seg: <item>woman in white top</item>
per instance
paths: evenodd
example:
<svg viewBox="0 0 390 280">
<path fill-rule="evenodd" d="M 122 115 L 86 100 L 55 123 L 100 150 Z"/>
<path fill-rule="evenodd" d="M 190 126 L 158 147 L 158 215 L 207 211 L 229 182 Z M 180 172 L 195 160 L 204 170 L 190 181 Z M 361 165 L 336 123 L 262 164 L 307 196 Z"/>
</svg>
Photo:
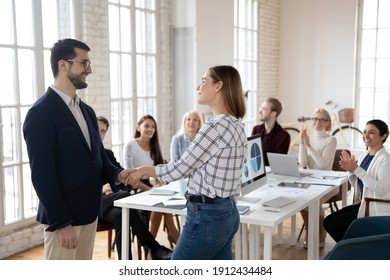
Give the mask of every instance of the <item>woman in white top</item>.
<svg viewBox="0 0 390 280">
<path fill-rule="evenodd" d="M 335 154 L 337 142 L 336 138 L 330 135 L 329 132 L 332 128 L 330 115 L 326 109 L 321 108 L 316 110 L 312 118 L 313 124 L 313 133 L 309 136 L 306 128 L 302 128 L 301 141 L 299 148 L 299 156 L 298 160 L 301 167 L 304 168 L 322 170 L 332 170 Z M 322 224 L 324 219 L 325 214 L 322 206 L 320 206 L 320 247 L 325 247 L 326 231 Z M 333 191 L 321 198 L 320 205 L 327 201 L 328 199 L 337 194 L 338 190 Z M 300 211 L 306 228 L 307 230 L 308 216 L 308 211 L 307 209 Z M 305 241 L 305 247 L 306 245 L 306 239 Z"/>
<path fill-rule="evenodd" d="M 139 121 L 136 128 L 134 139 L 126 144 L 124 150 L 124 165 L 128 168 L 134 168 L 146 165 L 155 165 L 164 163 L 159 142 L 157 126 L 155 119 L 150 115 L 144 115 Z M 180 235 L 178 229 L 176 228 L 172 214 L 163 214 L 158 212 L 152 212 L 151 217 L 151 227 L 150 231 L 154 237 L 156 237 L 163 215 L 164 215 L 164 220 L 168 230 L 168 240 L 172 243 L 176 243 Z M 150 182 L 148 176 L 144 176 L 137 187 L 143 191 L 150 190 L 153 186 Z"/>
<path fill-rule="evenodd" d="M 245 116 L 245 102 L 240 75 L 234 67 L 222 65 L 209 68 L 202 78 L 202 82 L 197 88 L 199 104 L 208 105 L 214 116 L 210 121 L 204 124 L 189 147 L 179 159 L 157 166 L 144 166 L 136 170 L 131 175 L 133 185 L 146 174 L 163 182 L 169 182 L 183 178 L 188 178 L 186 198 L 187 198 L 187 212 L 185 224 L 171 259 L 190 259 L 201 260 L 215 259 L 232 260 L 232 240 L 239 227 L 239 215 L 236 205 L 236 198 L 240 193 L 241 179 L 244 157 L 247 146 L 247 141 L 241 118 Z"/>
<path fill-rule="evenodd" d="M 309 138 L 306 127 L 302 128 L 301 141 L 299 149 L 299 163 L 302 168 L 305 168 L 321 170 L 331 170 L 333 164 L 337 142 L 336 138 L 330 135 L 329 132 L 332 126 L 330 116 L 327 110 L 321 108 L 316 110 L 312 119 L 313 123 L 313 131 Z"/>
<path fill-rule="evenodd" d="M 171 141 L 170 156 L 170 160 L 178 160 L 181 156 L 190 145 L 193 140 L 200 129 L 202 125 L 202 121 L 200 115 L 197 111 L 189 111 L 183 116 L 183 120 L 181 128 L 177 135 L 173 136 Z"/>
<path fill-rule="evenodd" d="M 345 151 L 342 152 L 339 163 L 342 168 L 348 171 L 350 184 L 354 187 L 354 204 L 345 207 L 327 216 L 324 221 L 324 226 L 333 239 L 337 242 L 342 238 L 348 227 L 354 219 L 364 217 L 365 206 L 364 197 L 390 199 L 390 155 L 383 146 L 389 134 L 389 130 L 388 125 L 381 120 L 374 119 L 367 122 L 366 126 L 363 132 L 363 139 L 366 146 L 367 150 L 360 154 L 358 161 L 356 161 L 355 157 L 350 155 Z M 390 205 L 387 203 L 374 202 L 376 203 L 370 203 L 369 216 L 390 216 Z"/>
</svg>

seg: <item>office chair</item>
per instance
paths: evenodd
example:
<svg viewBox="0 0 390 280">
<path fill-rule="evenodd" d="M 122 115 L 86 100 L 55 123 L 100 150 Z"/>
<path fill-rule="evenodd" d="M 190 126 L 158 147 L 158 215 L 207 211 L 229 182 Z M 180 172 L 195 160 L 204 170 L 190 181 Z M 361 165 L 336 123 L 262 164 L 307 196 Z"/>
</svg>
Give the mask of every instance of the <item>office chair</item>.
<svg viewBox="0 0 390 280">
<path fill-rule="evenodd" d="M 390 260 L 390 216 L 369 216 L 369 208 L 370 202 L 390 203 L 390 200 L 370 198 L 365 198 L 366 206 L 365 213 L 365 217 L 354 220 L 348 228 L 343 237 L 325 257 L 326 260 Z"/>
<path fill-rule="evenodd" d="M 112 236 L 112 230 L 115 229 L 113 224 L 104 222 L 104 221 L 99 220 L 97 226 L 96 232 L 104 231 L 108 231 L 108 258 L 111 258 L 111 253 L 113 249 Z"/>
</svg>

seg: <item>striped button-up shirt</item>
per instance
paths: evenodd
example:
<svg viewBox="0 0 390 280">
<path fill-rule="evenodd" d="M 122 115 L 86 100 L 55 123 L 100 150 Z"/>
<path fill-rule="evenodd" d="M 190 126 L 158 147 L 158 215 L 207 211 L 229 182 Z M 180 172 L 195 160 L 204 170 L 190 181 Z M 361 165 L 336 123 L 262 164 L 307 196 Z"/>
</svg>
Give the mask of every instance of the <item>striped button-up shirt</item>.
<svg viewBox="0 0 390 280">
<path fill-rule="evenodd" d="M 244 156 L 247 148 L 247 140 L 241 119 L 238 119 L 230 115 L 217 115 L 207 123 L 203 125 L 196 137 L 180 159 L 172 161 L 166 164 L 158 165 L 156 169 L 157 178 L 162 182 L 169 182 L 183 178 L 189 177 L 188 188 L 188 193 L 198 195 L 202 194 L 210 198 L 219 197 L 225 198 L 239 195 L 240 191 Z"/>
</svg>

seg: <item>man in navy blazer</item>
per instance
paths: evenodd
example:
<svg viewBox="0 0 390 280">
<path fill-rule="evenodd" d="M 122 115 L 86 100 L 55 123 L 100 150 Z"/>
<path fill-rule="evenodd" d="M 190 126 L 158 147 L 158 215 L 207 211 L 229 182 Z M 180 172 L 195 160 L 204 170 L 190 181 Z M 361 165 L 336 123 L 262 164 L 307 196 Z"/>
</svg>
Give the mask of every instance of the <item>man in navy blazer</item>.
<svg viewBox="0 0 390 280">
<path fill-rule="evenodd" d="M 108 159 L 99 135 L 95 112 L 77 96 L 76 91 L 87 87 L 86 78 L 92 71 L 88 52 L 91 50 L 85 43 L 72 39 L 61 39 L 51 47 L 51 65 L 54 77 L 54 84 L 48 88 L 44 96 L 40 97 L 27 113 L 23 127 L 23 132 L 27 147 L 31 170 L 31 178 L 39 200 L 37 220 L 44 225 L 44 237 L 45 259 L 92 259 L 96 229 L 97 219 L 101 211 L 101 182 L 105 180 L 115 186 L 115 182 L 127 183 L 128 170 L 124 170 L 113 165 Z"/>
</svg>

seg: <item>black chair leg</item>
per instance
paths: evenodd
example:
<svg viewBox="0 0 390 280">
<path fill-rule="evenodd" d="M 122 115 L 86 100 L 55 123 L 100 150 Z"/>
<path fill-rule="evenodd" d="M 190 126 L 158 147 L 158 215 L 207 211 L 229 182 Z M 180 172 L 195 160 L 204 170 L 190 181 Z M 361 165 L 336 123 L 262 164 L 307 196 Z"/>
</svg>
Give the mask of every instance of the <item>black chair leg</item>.
<svg viewBox="0 0 390 280">
<path fill-rule="evenodd" d="M 303 232 L 305 228 L 305 227 L 304 223 L 301 228 L 300 232 L 298 236 L 297 241 L 299 241 Z"/>
</svg>

